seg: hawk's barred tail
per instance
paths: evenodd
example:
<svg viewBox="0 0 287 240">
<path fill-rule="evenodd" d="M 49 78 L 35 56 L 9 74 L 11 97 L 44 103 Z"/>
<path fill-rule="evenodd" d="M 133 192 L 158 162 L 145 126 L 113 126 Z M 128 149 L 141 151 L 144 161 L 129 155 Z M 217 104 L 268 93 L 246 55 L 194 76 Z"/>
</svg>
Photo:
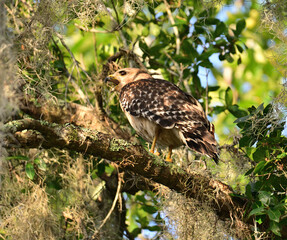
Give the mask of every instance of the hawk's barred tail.
<svg viewBox="0 0 287 240">
<path fill-rule="evenodd" d="M 217 151 L 216 142 L 213 135 L 209 132 L 207 130 L 203 132 L 202 133 L 201 131 L 202 135 L 198 135 L 191 132 L 183 132 L 183 135 L 185 139 L 186 145 L 193 150 L 200 153 L 208 156 L 214 160 L 217 165 L 218 163 L 218 156 Z"/>
</svg>

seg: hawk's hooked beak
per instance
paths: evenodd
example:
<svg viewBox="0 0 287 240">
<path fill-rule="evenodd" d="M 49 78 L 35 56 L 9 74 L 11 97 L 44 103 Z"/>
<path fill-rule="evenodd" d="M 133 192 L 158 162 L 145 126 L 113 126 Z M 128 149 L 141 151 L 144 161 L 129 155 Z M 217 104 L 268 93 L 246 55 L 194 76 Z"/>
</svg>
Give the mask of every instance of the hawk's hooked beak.
<svg viewBox="0 0 287 240">
<path fill-rule="evenodd" d="M 104 82 L 107 83 L 108 81 L 112 82 L 116 85 L 120 84 L 119 83 L 119 79 L 118 81 L 117 78 L 112 75 L 109 75 L 109 76 L 105 78 Z"/>
</svg>

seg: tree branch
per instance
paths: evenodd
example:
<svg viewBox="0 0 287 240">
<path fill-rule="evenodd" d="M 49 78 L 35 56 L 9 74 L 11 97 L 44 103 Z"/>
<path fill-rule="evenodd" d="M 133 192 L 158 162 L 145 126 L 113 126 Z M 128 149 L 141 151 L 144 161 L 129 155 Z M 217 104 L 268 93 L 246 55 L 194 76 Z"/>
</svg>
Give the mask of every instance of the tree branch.
<svg viewBox="0 0 287 240">
<path fill-rule="evenodd" d="M 5 130 L 13 135 L 15 139 L 7 138 L 5 140 L 6 147 L 12 144 L 24 148 L 39 148 L 37 147 L 66 149 L 107 159 L 118 164 L 120 168 L 127 170 L 164 185 L 177 192 L 185 194 L 188 197 L 196 199 L 203 203 L 208 203 L 216 212 L 220 219 L 233 218 L 238 220 L 242 219 L 246 202 L 242 199 L 229 196 L 234 192 L 229 186 L 221 182 L 207 177 L 197 173 L 188 173 L 180 169 L 174 169 L 174 166 L 162 161 L 157 156 L 152 156 L 140 145 L 133 144 L 121 139 L 114 138 L 109 135 L 100 132 L 74 126 L 70 124 L 62 125 L 54 124 L 50 124 L 44 121 L 40 121 L 31 119 L 23 119 L 9 122 L 5 126 Z"/>
<path fill-rule="evenodd" d="M 109 134 L 114 137 L 122 138 L 127 140 L 131 140 L 131 136 L 127 131 L 123 131 L 118 124 L 111 119 L 105 114 L 101 112 L 100 113 L 95 109 L 90 107 L 86 107 L 82 105 L 74 103 L 59 103 L 55 104 L 42 98 L 34 99 L 32 97 L 26 96 L 26 98 L 21 99 L 20 110 L 36 119 L 45 120 L 51 123 L 55 123 L 62 124 L 70 123 L 74 125 L 83 127 Z"/>
</svg>

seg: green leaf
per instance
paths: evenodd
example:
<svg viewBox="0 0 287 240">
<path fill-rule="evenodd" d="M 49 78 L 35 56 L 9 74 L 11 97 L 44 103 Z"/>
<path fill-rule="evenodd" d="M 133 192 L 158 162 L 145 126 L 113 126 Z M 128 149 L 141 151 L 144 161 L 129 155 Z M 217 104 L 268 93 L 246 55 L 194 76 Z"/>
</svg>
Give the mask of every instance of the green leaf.
<svg viewBox="0 0 287 240">
<path fill-rule="evenodd" d="M 148 25 L 144 27 L 142 31 L 142 36 L 147 37 L 149 34 L 149 30 Z"/>
<path fill-rule="evenodd" d="M 268 216 L 270 219 L 271 220 L 275 222 L 279 223 L 281 215 L 281 212 L 277 209 L 268 209 L 267 212 Z"/>
<path fill-rule="evenodd" d="M 44 160 L 39 158 L 35 158 L 34 161 L 35 164 L 37 164 L 39 169 L 43 171 L 46 171 L 47 170 L 47 166 Z"/>
<path fill-rule="evenodd" d="M 272 196 L 272 193 L 267 191 L 259 191 L 259 196 L 258 196 L 260 201 L 264 204 L 264 205 L 269 206 L 269 204 L 271 200 Z"/>
<path fill-rule="evenodd" d="M 208 17 L 210 18 L 206 18 L 205 20 L 205 24 L 208 25 L 215 25 L 219 24 L 220 20 L 216 18 Z"/>
<path fill-rule="evenodd" d="M 251 118 L 251 116 L 250 115 L 246 115 L 248 116 L 241 117 L 235 120 L 234 123 L 241 123 L 245 122 Z"/>
<path fill-rule="evenodd" d="M 239 141 L 239 146 L 242 147 L 251 147 L 256 141 L 256 139 L 255 139 L 251 136 L 243 136 Z"/>
<path fill-rule="evenodd" d="M 261 171 L 264 167 L 265 166 L 265 162 L 263 161 L 262 161 L 258 163 L 255 167 L 253 172 L 254 174 L 261 173 Z"/>
<path fill-rule="evenodd" d="M 263 223 L 262 218 L 259 218 L 255 221 L 259 224 L 262 224 Z"/>
<path fill-rule="evenodd" d="M 251 174 L 254 170 L 256 168 L 252 168 L 250 169 L 243 175 L 247 176 Z"/>
<path fill-rule="evenodd" d="M 278 223 L 273 221 L 270 221 L 270 230 L 276 235 L 281 237 L 281 232 L 280 227 Z"/>
<path fill-rule="evenodd" d="M 247 115 L 247 114 L 248 113 L 243 110 L 239 109 L 239 106 L 236 104 L 233 105 L 228 107 L 228 110 L 236 117 L 243 117 Z"/>
<path fill-rule="evenodd" d="M 232 91 L 230 87 L 228 87 L 225 92 L 225 102 L 227 107 L 230 107 L 232 105 L 233 101 L 233 95 Z"/>
<path fill-rule="evenodd" d="M 213 111 L 214 111 L 215 114 L 218 114 L 225 111 L 226 109 L 226 107 L 224 106 L 215 106 Z"/>
<path fill-rule="evenodd" d="M 197 23 L 195 23 L 194 26 L 194 28 L 197 33 L 197 34 L 201 34 L 205 33 L 205 29 L 203 28 L 201 24 Z"/>
<path fill-rule="evenodd" d="M 272 111 L 273 107 L 272 104 L 269 104 L 264 108 L 263 113 L 266 114 Z M 262 103 L 260 106 L 263 105 Z"/>
<path fill-rule="evenodd" d="M 253 113 L 256 114 L 261 113 L 263 116 L 264 107 L 264 103 L 261 104 L 257 107 L 255 112 Z"/>
<path fill-rule="evenodd" d="M 141 208 L 146 212 L 150 214 L 153 214 L 157 212 L 158 211 L 156 207 L 154 206 L 146 205 Z"/>
<path fill-rule="evenodd" d="M 240 65 L 242 62 L 242 60 L 240 56 L 237 61 L 237 65 Z"/>
<path fill-rule="evenodd" d="M 213 68 L 213 64 L 207 59 L 199 63 L 200 66 L 208 68 Z"/>
<path fill-rule="evenodd" d="M 146 43 L 145 44 L 144 40 L 140 40 L 142 41 L 139 41 L 139 46 L 141 50 L 145 53 L 149 52 L 148 51 L 148 47 Z"/>
<path fill-rule="evenodd" d="M 204 17 L 208 16 L 208 14 L 207 10 L 203 10 L 198 16 L 200 17 Z"/>
<path fill-rule="evenodd" d="M 115 167 L 114 167 L 111 165 L 105 165 L 105 171 L 108 176 L 111 176 L 114 171 L 115 171 Z"/>
<path fill-rule="evenodd" d="M 186 19 L 182 19 L 176 18 L 175 20 L 175 24 L 171 25 L 173 26 L 188 25 L 188 21 L 187 23 Z"/>
<path fill-rule="evenodd" d="M 203 60 L 207 59 L 213 54 L 218 52 L 218 49 L 212 48 L 211 49 L 207 49 L 209 50 L 203 52 L 198 58 L 198 62 L 199 60 Z"/>
<path fill-rule="evenodd" d="M 281 159 L 287 156 L 287 153 L 285 152 L 282 153 L 278 155 L 277 154 L 277 159 Z"/>
<path fill-rule="evenodd" d="M 234 44 L 230 45 L 229 49 L 230 53 L 235 54 L 236 52 L 234 45 L 232 45 Z"/>
<path fill-rule="evenodd" d="M 232 63 L 234 60 L 232 56 L 231 57 L 230 53 L 226 53 L 225 55 L 225 59 L 230 63 Z"/>
<path fill-rule="evenodd" d="M 236 44 L 236 46 L 239 52 L 242 53 L 244 51 L 242 47 L 238 44 Z"/>
<path fill-rule="evenodd" d="M 93 173 L 93 178 L 94 177 L 96 177 L 94 174 L 99 175 L 97 176 L 101 176 L 105 171 L 105 164 L 101 162 L 101 163 L 98 164 L 95 170 L 95 173 Z"/>
<path fill-rule="evenodd" d="M 236 25 L 236 29 L 235 34 L 237 36 L 242 32 L 246 25 L 245 19 L 242 19 L 238 21 Z"/>
<path fill-rule="evenodd" d="M 227 32 L 227 28 L 225 24 L 226 23 L 220 22 L 219 22 L 216 27 L 216 29 L 214 33 L 214 36 L 215 38 L 219 36 L 225 32 L 226 30 Z"/>
<path fill-rule="evenodd" d="M 141 233 L 141 228 L 134 228 L 131 233 L 134 237 L 139 236 L 137 235 Z"/>
<path fill-rule="evenodd" d="M 182 47 L 183 52 L 189 56 L 189 58 L 193 58 L 191 60 L 194 58 L 199 56 L 198 52 L 194 49 L 193 43 L 190 39 L 187 39 L 183 40 L 183 41 L 181 45 L 181 49 Z"/>
<path fill-rule="evenodd" d="M 32 180 L 33 180 L 35 175 L 35 171 L 34 167 L 32 163 L 27 163 L 25 167 L 25 170 L 27 177 L 31 179 Z"/>
<path fill-rule="evenodd" d="M 165 45 L 166 47 L 166 43 L 162 43 L 164 44 L 157 44 L 152 47 L 149 49 L 149 53 L 152 55 L 157 56 L 159 55 L 161 50 L 164 49 Z"/>
<path fill-rule="evenodd" d="M 208 90 L 209 92 L 213 91 L 217 91 L 220 87 L 221 86 L 208 86 Z"/>
<path fill-rule="evenodd" d="M 253 198 L 252 194 L 252 190 L 251 185 L 250 183 L 246 185 L 245 189 L 245 193 L 248 198 L 251 199 Z"/>
<path fill-rule="evenodd" d="M 156 226 L 147 226 L 146 229 L 148 229 L 150 231 L 161 231 L 162 230 L 160 226 L 154 225 Z"/>
<path fill-rule="evenodd" d="M 251 217 L 249 216 L 256 215 L 261 215 L 265 214 L 265 207 L 263 206 L 256 208 L 251 211 L 248 216 Z"/>
<path fill-rule="evenodd" d="M 143 203 L 146 203 L 147 200 L 146 199 L 144 196 L 144 195 L 141 194 L 140 196 L 139 193 L 138 193 L 135 198 L 137 200 Z"/>
<path fill-rule="evenodd" d="M 265 161 L 265 160 L 267 153 L 266 151 L 268 150 L 264 147 L 258 147 L 254 153 L 253 154 L 253 160 L 257 162 L 261 161 Z"/>
<path fill-rule="evenodd" d="M 224 55 L 221 53 L 220 52 L 219 59 L 221 61 L 225 60 L 225 55 Z"/>
<path fill-rule="evenodd" d="M 29 159 L 29 157 L 21 155 L 18 155 L 14 156 L 6 157 L 6 160 L 23 160 L 28 161 Z"/>
</svg>

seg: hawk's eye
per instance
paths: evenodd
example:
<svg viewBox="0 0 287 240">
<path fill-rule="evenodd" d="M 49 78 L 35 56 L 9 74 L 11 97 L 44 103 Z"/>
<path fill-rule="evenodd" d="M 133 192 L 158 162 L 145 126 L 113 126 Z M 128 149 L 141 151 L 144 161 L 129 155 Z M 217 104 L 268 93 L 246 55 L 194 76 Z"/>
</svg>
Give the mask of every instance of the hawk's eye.
<svg viewBox="0 0 287 240">
<path fill-rule="evenodd" d="M 126 71 L 123 70 L 119 72 L 121 76 L 122 76 L 126 75 Z"/>
</svg>

